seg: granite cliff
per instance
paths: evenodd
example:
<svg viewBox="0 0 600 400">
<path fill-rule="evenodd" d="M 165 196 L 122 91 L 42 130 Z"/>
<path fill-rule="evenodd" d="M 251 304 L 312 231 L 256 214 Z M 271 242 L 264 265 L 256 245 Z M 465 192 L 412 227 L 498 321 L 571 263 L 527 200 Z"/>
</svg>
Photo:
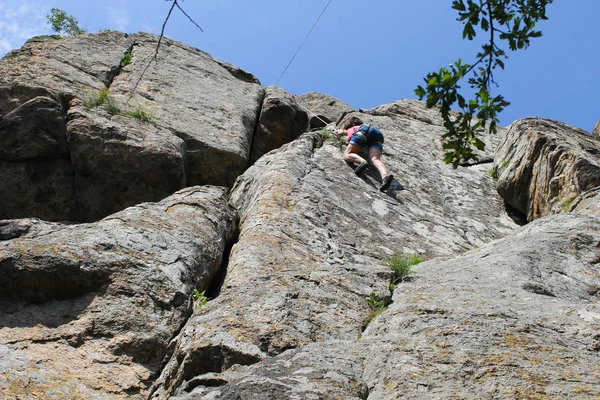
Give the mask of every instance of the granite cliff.
<svg viewBox="0 0 600 400">
<path fill-rule="evenodd" d="M 277 87 L 264 87 L 249 73 L 176 41 L 164 39 L 156 60 L 148 64 L 158 41 L 155 35 L 107 32 L 64 39 L 37 37 L 0 60 L 0 391 L 6 399 L 339 399 L 454 398 L 585 399 L 600 397 L 600 139 L 576 127 L 535 117 L 516 121 L 497 135 L 484 135 L 487 149 L 479 154 L 479 162 L 454 169 L 442 162 L 442 121 L 437 112 L 416 101 L 406 100 L 358 111 L 337 99 L 316 92 L 297 97 Z M 359 178 L 342 159 L 344 145 L 327 132 L 352 114 L 380 128 L 385 134 L 384 160 L 396 178 L 388 190 L 379 193 L 377 172 L 369 171 Z M 406 279 L 396 282 L 387 261 L 396 255 L 416 255 L 423 259 Z"/>
</svg>

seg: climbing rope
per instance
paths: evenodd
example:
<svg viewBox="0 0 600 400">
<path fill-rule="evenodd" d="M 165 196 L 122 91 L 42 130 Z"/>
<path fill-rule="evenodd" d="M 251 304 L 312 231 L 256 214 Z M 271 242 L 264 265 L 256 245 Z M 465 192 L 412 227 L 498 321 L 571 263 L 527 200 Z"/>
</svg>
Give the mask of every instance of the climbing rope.
<svg viewBox="0 0 600 400">
<path fill-rule="evenodd" d="M 315 22 L 294 54 L 286 66 L 276 82 L 274 86 L 277 86 L 285 74 L 291 64 L 316 26 L 330 4 L 333 0 L 329 0 L 318 17 Z M 300 106 L 305 110 L 312 116 L 316 117 L 318 119 L 322 122 L 327 126 L 332 123 L 324 120 L 316 114 L 307 108 Z"/>
<path fill-rule="evenodd" d="M 300 45 L 295 53 L 290 60 L 286 66 L 275 84 L 276 87 L 280 81 L 293 61 L 308 38 L 316 26 L 322 16 L 328 7 L 332 0 L 329 0 L 328 2 L 315 22 Z"/>
</svg>

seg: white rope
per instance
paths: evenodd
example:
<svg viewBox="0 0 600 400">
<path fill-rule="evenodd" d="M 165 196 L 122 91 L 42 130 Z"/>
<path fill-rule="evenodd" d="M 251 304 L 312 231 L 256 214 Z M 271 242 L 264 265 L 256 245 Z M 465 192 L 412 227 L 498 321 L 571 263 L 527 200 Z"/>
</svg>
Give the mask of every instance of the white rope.
<svg viewBox="0 0 600 400">
<path fill-rule="evenodd" d="M 298 48 L 296 52 L 292 57 L 285 68 L 284 69 L 279 78 L 275 84 L 276 87 L 280 81 L 300 50 L 314 29 L 322 16 L 328 7 L 332 0 L 329 0 L 319 16 Z"/>
</svg>

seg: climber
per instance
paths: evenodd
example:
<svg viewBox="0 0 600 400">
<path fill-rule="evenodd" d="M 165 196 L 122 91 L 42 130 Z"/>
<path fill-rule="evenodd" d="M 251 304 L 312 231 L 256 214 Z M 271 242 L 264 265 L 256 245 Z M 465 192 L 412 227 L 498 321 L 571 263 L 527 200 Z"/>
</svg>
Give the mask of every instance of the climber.
<svg viewBox="0 0 600 400">
<path fill-rule="evenodd" d="M 344 160 L 348 163 L 357 165 L 354 171 L 356 175 L 360 175 L 368 168 L 369 162 L 359 155 L 364 146 L 368 149 L 368 156 L 372 164 L 378 171 L 381 176 L 381 184 L 379 190 L 384 191 L 388 189 L 393 179 L 393 175 L 388 173 L 387 168 L 381 160 L 383 149 L 384 136 L 375 126 L 364 124 L 358 117 L 353 116 L 344 124 L 344 128 L 334 131 L 339 135 L 347 135 L 348 144 L 343 156 Z"/>
</svg>

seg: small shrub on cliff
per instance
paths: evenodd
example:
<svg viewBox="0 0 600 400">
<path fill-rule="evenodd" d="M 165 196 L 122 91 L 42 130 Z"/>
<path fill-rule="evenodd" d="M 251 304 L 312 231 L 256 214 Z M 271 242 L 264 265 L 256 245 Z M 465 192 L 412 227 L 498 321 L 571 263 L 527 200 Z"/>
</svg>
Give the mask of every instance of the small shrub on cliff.
<svg viewBox="0 0 600 400">
<path fill-rule="evenodd" d="M 79 35 L 85 33 L 85 30 L 78 26 L 78 22 L 76 18 L 68 14 L 63 10 L 56 8 L 52 8 L 50 14 L 46 15 L 47 22 L 51 27 L 54 32 L 60 36 L 74 36 Z"/>
<path fill-rule="evenodd" d="M 419 256 L 411 254 L 405 254 L 403 253 L 387 260 L 386 264 L 392 269 L 393 273 L 392 283 L 393 285 L 399 282 L 401 282 L 408 278 L 413 266 L 420 263 L 424 260 Z"/>
<path fill-rule="evenodd" d="M 122 58 L 121 61 L 121 67 L 124 67 L 128 65 L 132 62 L 132 59 L 133 57 L 131 53 L 125 53 Z"/>
<path fill-rule="evenodd" d="M 321 137 L 323 141 L 325 141 L 329 139 L 334 139 L 335 137 L 334 135 L 325 128 L 323 128 L 321 132 Z"/>
<path fill-rule="evenodd" d="M 111 95 L 109 89 L 102 89 L 97 91 L 95 90 L 90 90 L 84 91 L 81 99 L 84 106 L 89 110 L 96 107 L 103 106 L 106 111 L 111 115 L 117 115 L 122 113 L 121 105 L 115 97 Z"/>
<path fill-rule="evenodd" d="M 193 300 L 193 308 L 195 309 L 199 309 L 203 307 L 208 301 L 208 299 L 204 291 L 200 292 L 196 289 L 195 288 L 192 294 Z"/>
<path fill-rule="evenodd" d="M 389 300 L 384 297 L 379 295 L 374 292 L 372 292 L 366 299 L 368 305 L 371 311 L 369 315 L 363 324 L 362 329 L 364 330 L 368 325 L 375 317 L 383 312 L 387 308 L 389 304 Z"/>
</svg>

